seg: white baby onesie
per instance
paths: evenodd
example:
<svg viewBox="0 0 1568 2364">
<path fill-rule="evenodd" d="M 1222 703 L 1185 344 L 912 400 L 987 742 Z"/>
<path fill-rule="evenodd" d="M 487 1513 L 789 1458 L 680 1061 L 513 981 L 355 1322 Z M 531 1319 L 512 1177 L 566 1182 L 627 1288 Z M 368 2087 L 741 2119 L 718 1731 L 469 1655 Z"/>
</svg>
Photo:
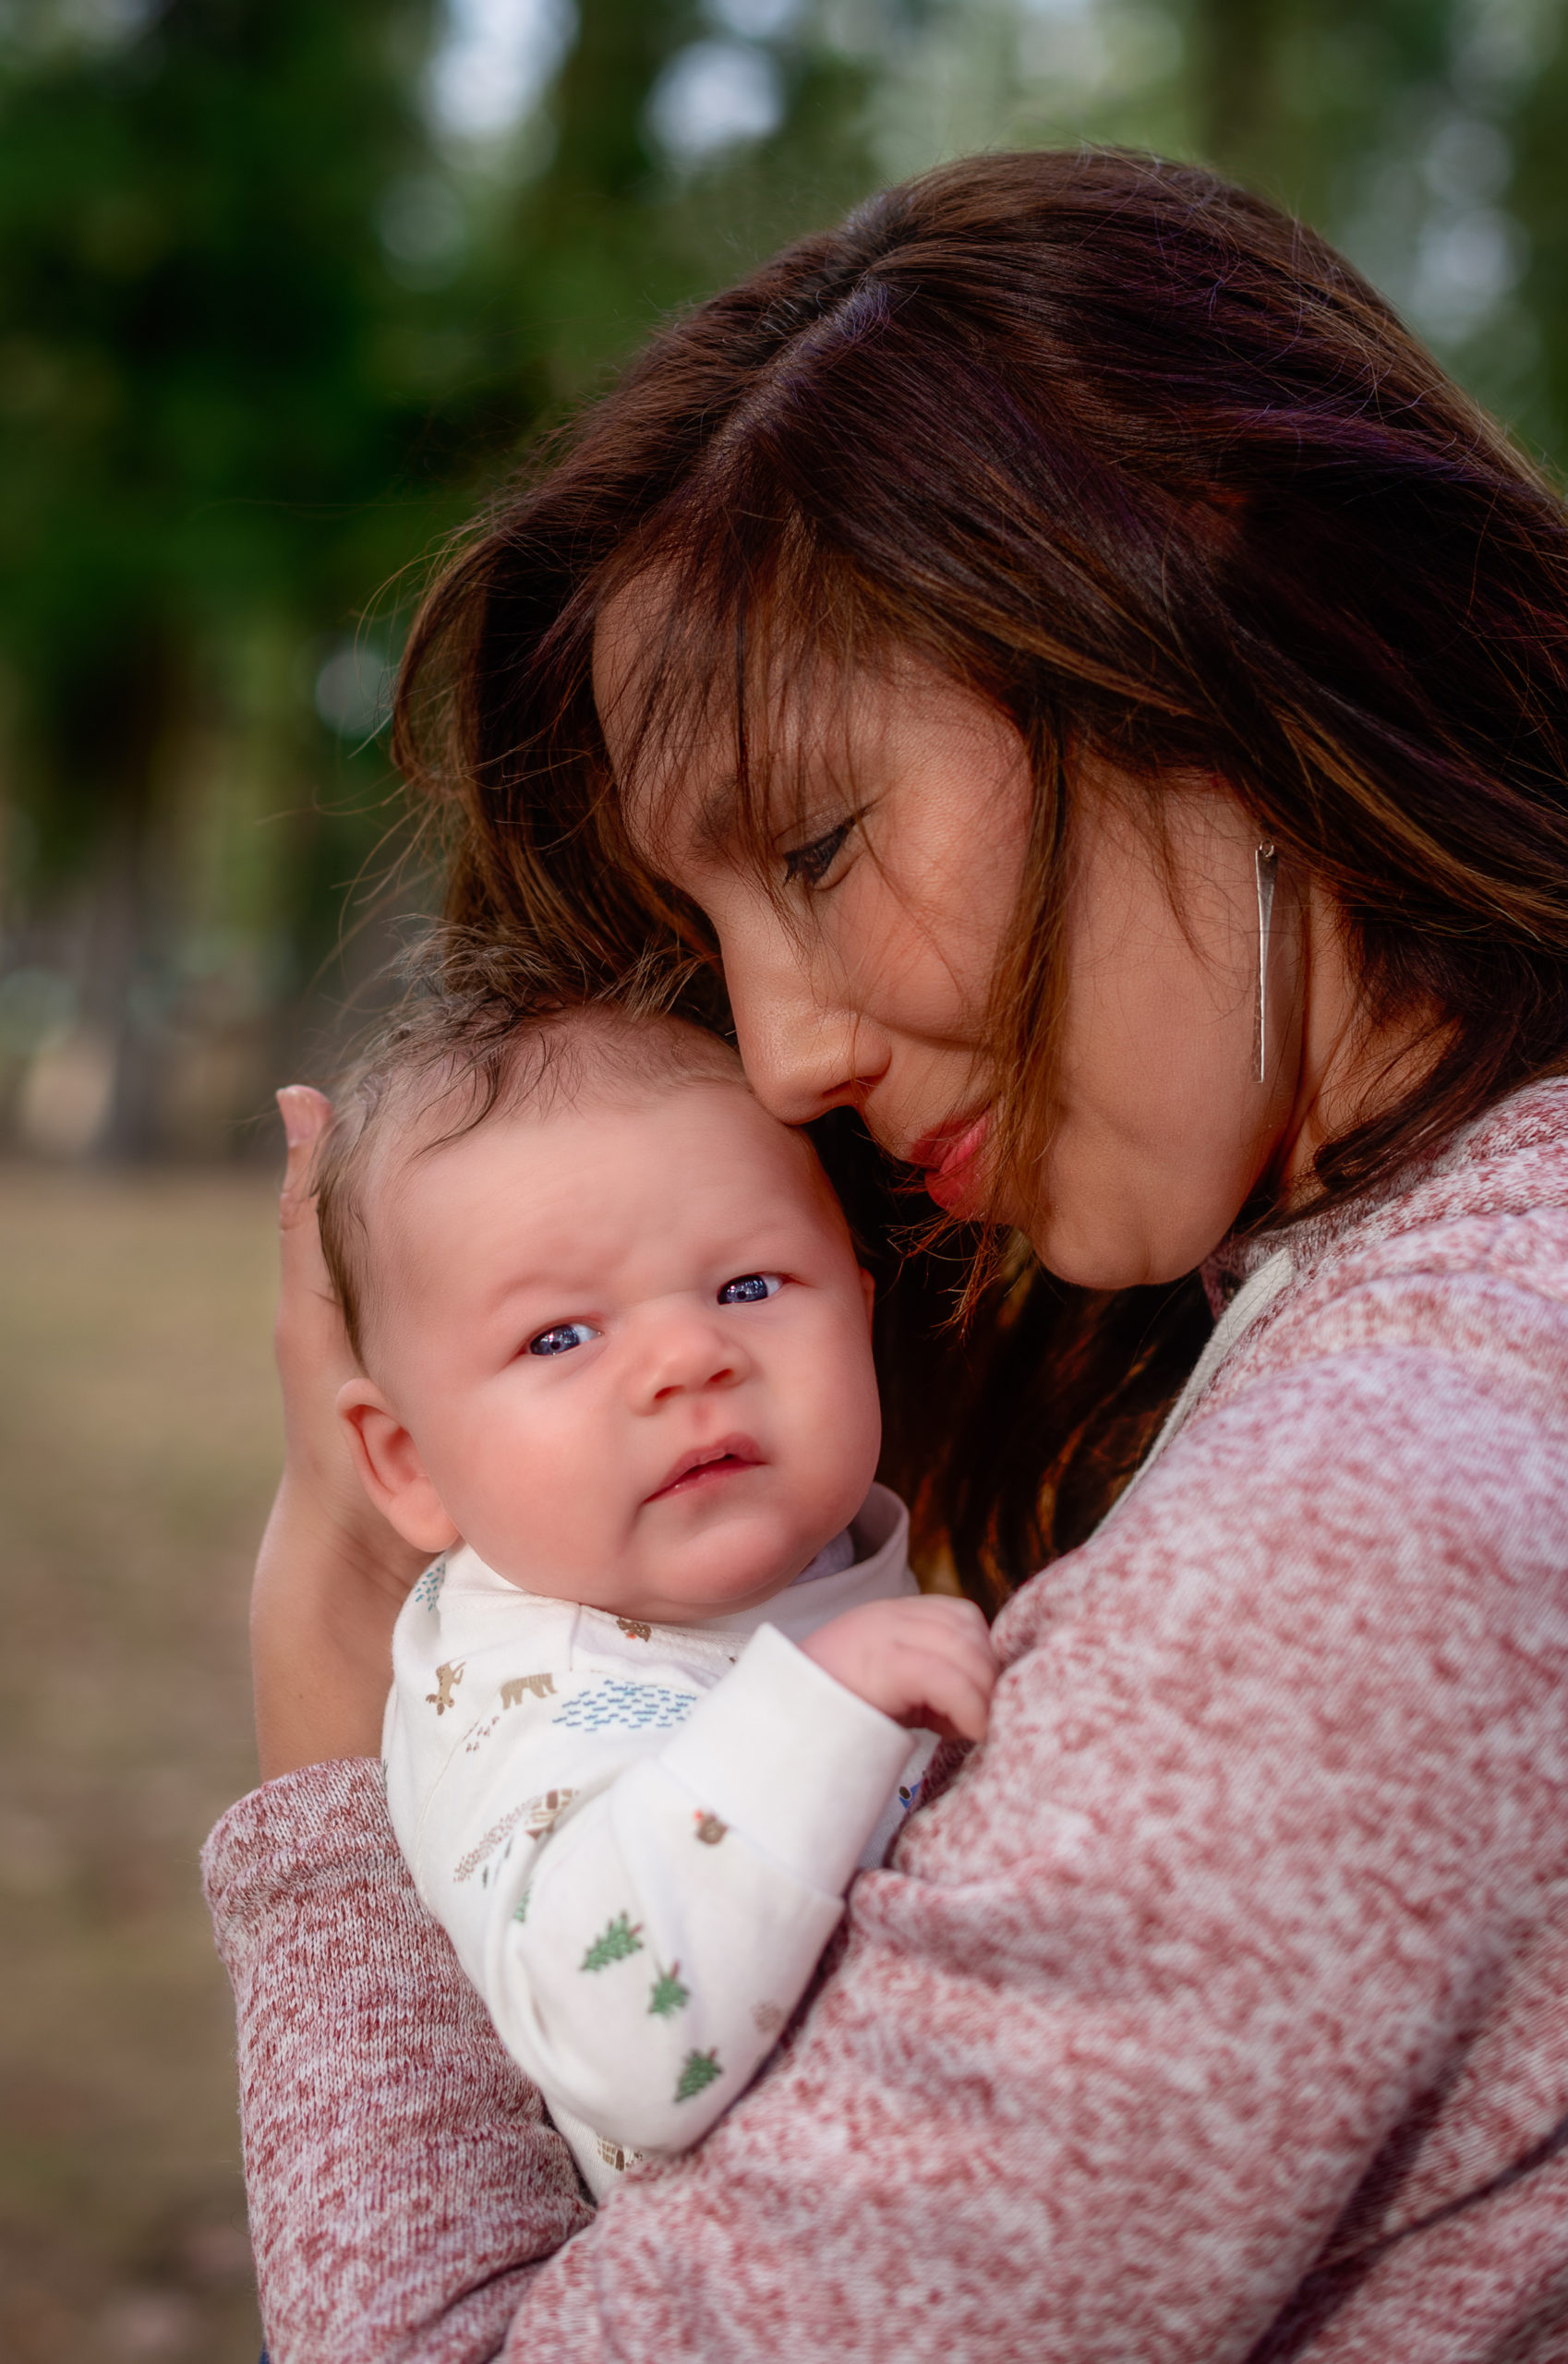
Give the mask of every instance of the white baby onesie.
<svg viewBox="0 0 1568 2364">
<path fill-rule="evenodd" d="M 843 1893 L 857 1866 L 882 1863 L 935 1744 L 931 1733 L 910 1733 L 837 1683 L 795 1646 L 817 1627 L 861 1603 L 914 1593 L 903 1505 L 876 1486 L 850 1530 L 852 1546 L 754 1610 L 694 1625 L 655 1625 L 530 1594 L 501 1579 L 465 1547 L 437 1562 L 415 1587 L 397 1622 L 384 1742 L 391 1819 L 423 1900 L 447 1930 L 510 2052 L 537 2084 L 597 2198 L 638 2154 L 689 2147 L 747 2086 L 799 1999 L 841 1912 Z"/>
</svg>

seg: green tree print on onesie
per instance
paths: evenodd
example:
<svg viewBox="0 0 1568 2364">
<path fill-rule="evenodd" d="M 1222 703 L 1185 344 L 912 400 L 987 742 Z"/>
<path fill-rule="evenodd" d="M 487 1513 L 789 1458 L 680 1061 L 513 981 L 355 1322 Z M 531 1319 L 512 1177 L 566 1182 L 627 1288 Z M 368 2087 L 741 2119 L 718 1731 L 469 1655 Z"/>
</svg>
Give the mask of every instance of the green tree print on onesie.
<svg viewBox="0 0 1568 2364">
<path fill-rule="evenodd" d="M 689 1999 L 689 1989 L 680 1982 L 678 1975 L 680 1965 L 676 1960 L 668 1971 L 660 1970 L 653 1986 L 648 2009 L 650 2015 L 668 2017 L 683 2008 Z"/>
<path fill-rule="evenodd" d="M 588 1948 L 580 1965 L 583 1972 L 596 1972 L 644 1949 L 640 1932 L 641 1924 L 630 1924 L 628 1914 L 623 1912 L 611 1921 L 598 1937 Z"/>
<path fill-rule="evenodd" d="M 706 2054 L 693 2049 L 687 2056 L 681 2071 L 674 2098 L 677 2103 L 694 2097 L 724 2073 L 714 2048 Z"/>
</svg>

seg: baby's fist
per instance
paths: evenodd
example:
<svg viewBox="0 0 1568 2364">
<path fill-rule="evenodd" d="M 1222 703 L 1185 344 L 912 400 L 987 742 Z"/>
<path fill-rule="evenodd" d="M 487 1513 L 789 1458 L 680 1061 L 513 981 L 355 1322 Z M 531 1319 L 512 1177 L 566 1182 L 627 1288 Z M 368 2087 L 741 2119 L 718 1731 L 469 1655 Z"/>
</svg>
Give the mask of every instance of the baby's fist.
<svg viewBox="0 0 1568 2364">
<path fill-rule="evenodd" d="M 868 1603 L 846 1612 L 816 1631 L 801 1645 L 804 1654 L 851 1692 L 902 1725 L 930 1729 L 947 1736 L 980 1741 L 987 1731 L 990 1699 L 1000 1670 L 983 1613 L 972 1601 L 930 1594 Z"/>
</svg>

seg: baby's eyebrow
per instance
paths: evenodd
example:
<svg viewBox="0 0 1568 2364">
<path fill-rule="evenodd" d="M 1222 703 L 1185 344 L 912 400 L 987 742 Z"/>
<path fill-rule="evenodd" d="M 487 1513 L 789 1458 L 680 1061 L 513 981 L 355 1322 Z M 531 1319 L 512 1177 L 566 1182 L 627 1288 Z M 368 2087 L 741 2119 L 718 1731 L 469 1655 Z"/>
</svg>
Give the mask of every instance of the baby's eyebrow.
<svg viewBox="0 0 1568 2364">
<path fill-rule="evenodd" d="M 573 1285 L 569 1279 L 564 1282 L 545 1270 L 511 1271 L 484 1294 L 483 1308 L 487 1315 L 502 1313 L 515 1299 L 525 1297 L 560 1296 L 563 1289 L 570 1295 Z"/>
</svg>

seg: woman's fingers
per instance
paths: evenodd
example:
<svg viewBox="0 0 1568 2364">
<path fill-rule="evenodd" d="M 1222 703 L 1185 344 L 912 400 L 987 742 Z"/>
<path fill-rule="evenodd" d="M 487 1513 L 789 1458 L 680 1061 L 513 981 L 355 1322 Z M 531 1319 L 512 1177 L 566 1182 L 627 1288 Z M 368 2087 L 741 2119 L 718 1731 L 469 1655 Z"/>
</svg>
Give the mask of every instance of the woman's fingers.
<svg viewBox="0 0 1568 2364">
<path fill-rule="evenodd" d="M 303 1085 L 292 1085 L 281 1089 L 276 1095 L 291 1161 L 289 1180 L 294 1178 L 294 1153 L 297 1149 L 308 1153 L 330 1120 L 332 1112 L 330 1100 L 317 1089 Z"/>
<path fill-rule="evenodd" d="M 311 1287 L 331 1288 L 321 1257 L 312 1184 L 312 1169 L 316 1149 L 332 1116 L 332 1105 L 324 1094 L 308 1086 L 291 1086 L 279 1091 L 276 1096 L 287 1144 L 287 1161 L 280 1202 L 285 1287 L 291 1276 L 304 1278 Z"/>
<path fill-rule="evenodd" d="M 312 1185 L 315 1152 L 332 1111 L 324 1095 L 307 1086 L 294 1086 L 277 1094 L 288 1145 L 286 1169 L 280 1202 L 280 1290 L 274 1336 L 283 1405 L 288 1476 L 316 1512 L 356 1527 L 365 1526 L 369 1512 L 344 1440 L 335 1408 L 338 1390 L 357 1369 L 321 1249 Z"/>
<path fill-rule="evenodd" d="M 333 1390 L 355 1369 L 320 1245 L 312 1175 L 316 1149 L 332 1112 L 324 1095 L 309 1087 L 293 1086 L 277 1094 L 287 1142 L 287 1163 L 280 1200 L 281 1285 L 277 1326 L 277 1347 L 286 1406 L 295 1386 L 331 1377 Z"/>
<path fill-rule="evenodd" d="M 375 1753 L 389 1680 L 392 1622 L 420 1562 L 371 1506 L 353 1465 L 335 1408 L 338 1389 L 356 1368 L 320 1247 L 312 1182 L 314 1154 L 332 1110 L 322 1093 L 298 1085 L 278 1094 L 289 1150 L 280 1209 L 282 1277 L 275 1340 L 284 1404 L 286 1469 L 258 1560 L 251 1624 L 259 1747 L 264 1777 L 330 1757 Z"/>
</svg>

